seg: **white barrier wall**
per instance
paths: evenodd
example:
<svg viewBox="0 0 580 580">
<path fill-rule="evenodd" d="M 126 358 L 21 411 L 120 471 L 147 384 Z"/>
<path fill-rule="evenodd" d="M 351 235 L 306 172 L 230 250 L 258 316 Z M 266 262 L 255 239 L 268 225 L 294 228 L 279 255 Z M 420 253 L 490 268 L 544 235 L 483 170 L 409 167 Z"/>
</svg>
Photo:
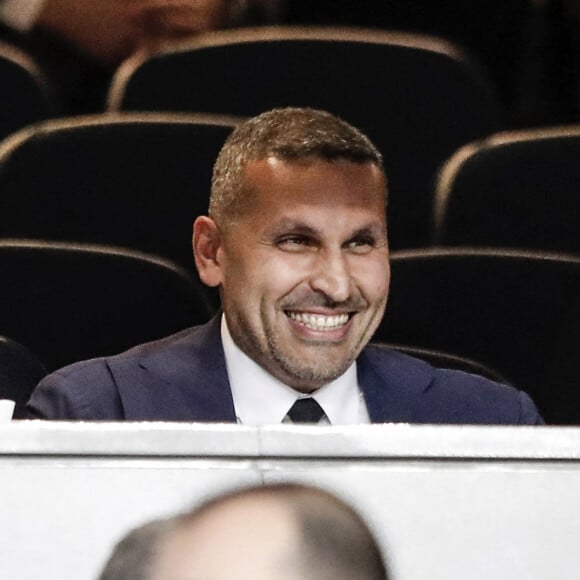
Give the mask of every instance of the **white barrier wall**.
<svg viewBox="0 0 580 580">
<path fill-rule="evenodd" d="M 151 518 L 179 511 L 223 490 L 259 482 L 298 480 L 330 489 L 354 505 L 367 518 L 383 546 L 395 580 L 577 580 L 580 568 L 580 429 L 545 427 L 468 427 L 396 425 L 347 427 L 316 427 L 282 426 L 255 428 L 232 425 L 197 425 L 158 423 L 112 424 L 34 422 L 16 422 L 0 426 L 0 579 L 19 580 L 94 580 L 114 544 L 128 529 Z"/>
</svg>

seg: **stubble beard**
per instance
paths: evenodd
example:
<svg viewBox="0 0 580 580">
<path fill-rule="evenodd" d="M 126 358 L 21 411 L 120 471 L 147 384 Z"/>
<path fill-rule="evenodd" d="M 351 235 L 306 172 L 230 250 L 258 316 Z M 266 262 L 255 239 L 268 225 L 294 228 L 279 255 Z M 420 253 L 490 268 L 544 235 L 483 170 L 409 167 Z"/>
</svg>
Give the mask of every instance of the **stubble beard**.
<svg viewBox="0 0 580 580">
<path fill-rule="evenodd" d="M 290 352 L 281 340 L 281 335 L 269 325 L 264 326 L 267 347 L 267 351 L 261 353 L 268 358 L 271 367 L 276 367 L 278 373 L 270 368 L 265 369 L 291 387 L 304 392 L 311 392 L 337 379 L 344 374 L 355 361 L 372 336 L 382 317 L 382 311 L 369 321 L 367 326 L 345 352 L 335 354 L 333 350 L 339 350 L 344 349 L 344 344 L 331 341 L 304 342 L 304 348 L 309 349 L 310 358 L 317 361 L 313 364 L 305 364 L 299 353 Z M 363 316 L 360 312 L 354 316 Z"/>
<path fill-rule="evenodd" d="M 260 337 L 238 313 L 230 312 L 230 318 L 240 332 L 233 334 L 236 328 L 230 328 L 234 341 L 245 354 L 269 373 L 288 386 L 304 392 L 311 392 L 336 379 L 343 375 L 356 359 L 362 350 L 370 340 L 384 313 L 384 304 L 368 323 L 366 328 L 343 356 L 337 360 L 332 355 L 332 349 L 340 349 L 344 345 L 331 341 L 304 342 L 306 348 L 319 351 L 316 364 L 304 364 L 299 355 L 290 352 L 281 339 L 281 333 L 276 331 L 275 325 L 262 313 L 261 319 L 264 336 Z M 363 316 L 360 311 L 354 316 Z"/>
<path fill-rule="evenodd" d="M 339 360 L 329 360 L 325 353 L 328 349 L 338 348 L 342 346 L 332 342 L 307 343 L 305 347 L 313 350 L 317 349 L 320 353 L 315 365 L 305 363 L 300 359 L 300 355 L 289 352 L 271 324 L 264 324 L 264 336 L 260 337 L 239 315 L 235 315 L 229 319 L 233 322 L 230 332 L 235 343 L 246 355 L 272 375 L 285 384 L 300 390 L 308 389 L 313 390 L 340 377 L 352 364 L 362 348 L 360 344 L 362 338 Z M 240 328 L 240 332 L 235 331 Z"/>
<path fill-rule="evenodd" d="M 309 386 L 313 390 L 338 378 L 344 374 L 354 361 L 362 348 L 358 344 L 351 347 L 349 351 L 338 360 L 328 360 L 327 351 L 341 346 L 330 342 L 309 343 L 306 348 L 320 352 L 316 365 L 308 365 L 303 363 L 298 356 L 288 353 L 276 339 L 275 335 L 267 335 L 269 353 L 273 360 L 289 379 L 285 380 L 293 387 L 299 386 L 303 389 Z"/>
</svg>

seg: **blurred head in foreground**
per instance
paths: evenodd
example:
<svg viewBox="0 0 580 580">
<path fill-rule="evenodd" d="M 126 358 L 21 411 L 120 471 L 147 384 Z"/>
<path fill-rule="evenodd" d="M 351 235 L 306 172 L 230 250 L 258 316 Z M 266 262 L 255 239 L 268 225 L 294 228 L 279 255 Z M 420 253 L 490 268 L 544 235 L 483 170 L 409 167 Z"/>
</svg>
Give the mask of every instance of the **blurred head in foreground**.
<svg viewBox="0 0 580 580">
<path fill-rule="evenodd" d="M 238 580 L 242 578 L 259 580 L 387 580 L 387 574 L 380 550 L 371 532 L 360 516 L 349 506 L 328 492 L 298 484 L 281 484 L 249 488 L 217 497 L 190 512 L 168 519 L 151 522 L 132 531 L 117 545 L 98 580 Z"/>
</svg>

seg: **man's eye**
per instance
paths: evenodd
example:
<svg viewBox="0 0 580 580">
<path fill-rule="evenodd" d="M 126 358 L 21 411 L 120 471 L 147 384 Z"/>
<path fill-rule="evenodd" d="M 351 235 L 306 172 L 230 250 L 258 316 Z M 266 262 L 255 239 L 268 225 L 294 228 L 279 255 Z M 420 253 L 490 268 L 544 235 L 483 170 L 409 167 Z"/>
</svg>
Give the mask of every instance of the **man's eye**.
<svg viewBox="0 0 580 580">
<path fill-rule="evenodd" d="M 359 253 L 365 253 L 371 250 L 375 245 L 374 239 L 370 238 L 357 238 L 352 240 L 347 243 L 347 248 L 352 251 Z"/>
<path fill-rule="evenodd" d="M 305 236 L 293 235 L 281 237 L 277 242 L 277 244 L 281 249 L 292 250 L 299 250 L 313 245 L 311 240 Z"/>
</svg>

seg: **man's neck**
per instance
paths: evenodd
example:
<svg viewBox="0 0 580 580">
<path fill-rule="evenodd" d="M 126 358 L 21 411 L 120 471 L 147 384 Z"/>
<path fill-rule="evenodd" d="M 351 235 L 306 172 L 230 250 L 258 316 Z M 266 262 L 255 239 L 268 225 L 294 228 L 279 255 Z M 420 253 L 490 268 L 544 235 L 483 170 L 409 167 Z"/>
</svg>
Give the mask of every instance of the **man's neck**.
<svg viewBox="0 0 580 580">
<path fill-rule="evenodd" d="M 229 331 L 225 316 L 222 315 L 221 334 L 229 380 L 237 416 L 239 421 L 245 424 L 272 424 L 281 423 L 292 404 L 303 394 L 297 391 L 270 374 L 242 351 L 235 343 Z M 316 390 L 312 395 L 321 404 L 332 424 L 355 424 L 368 422 L 368 415 L 358 387 L 356 363 L 352 364 L 342 376 Z"/>
</svg>

